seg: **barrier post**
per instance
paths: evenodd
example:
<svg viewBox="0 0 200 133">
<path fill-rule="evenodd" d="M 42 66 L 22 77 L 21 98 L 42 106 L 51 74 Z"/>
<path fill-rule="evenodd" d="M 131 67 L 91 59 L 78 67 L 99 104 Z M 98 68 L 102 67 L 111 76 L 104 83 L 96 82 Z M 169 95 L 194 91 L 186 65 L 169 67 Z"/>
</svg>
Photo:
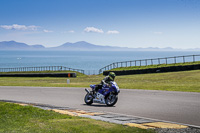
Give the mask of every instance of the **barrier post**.
<svg viewBox="0 0 200 133">
<path fill-rule="evenodd" d="M 193 62 L 195 62 L 195 55 L 193 55 Z"/>
<path fill-rule="evenodd" d="M 176 57 L 174 57 L 174 61 L 176 65 Z"/>
</svg>

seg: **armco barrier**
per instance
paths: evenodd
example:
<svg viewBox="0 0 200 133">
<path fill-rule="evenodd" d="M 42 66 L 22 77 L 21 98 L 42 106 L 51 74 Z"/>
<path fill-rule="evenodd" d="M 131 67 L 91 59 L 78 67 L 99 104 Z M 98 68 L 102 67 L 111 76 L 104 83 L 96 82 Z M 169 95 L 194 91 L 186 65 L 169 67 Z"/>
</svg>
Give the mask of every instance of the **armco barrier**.
<svg viewBox="0 0 200 133">
<path fill-rule="evenodd" d="M 32 72 L 47 71 L 61 71 L 59 72 L 64 71 L 74 71 L 79 72 L 84 74 L 84 70 L 80 69 L 75 69 L 62 66 L 39 66 L 37 67 L 25 67 L 9 68 L 0 68 L 0 72 Z"/>
<path fill-rule="evenodd" d="M 185 63 L 188 62 L 195 62 L 200 61 L 200 55 L 187 55 L 185 56 L 177 56 L 171 57 L 157 58 L 149 59 L 135 60 L 129 61 L 117 62 L 111 63 L 111 64 L 104 67 L 100 69 L 99 70 L 99 74 L 103 73 L 103 71 L 107 71 L 111 70 L 115 68 L 125 67 L 138 66 L 145 66 L 152 65 L 169 64 Z"/>
<path fill-rule="evenodd" d="M 200 64 L 196 64 L 198 65 L 193 65 L 177 66 L 166 67 L 156 68 L 145 69 L 139 70 L 132 70 L 116 71 L 111 71 L 114 72 L 117 76 L 120 75 L 127 75 L 140 74 L 155 73 L 169 72 L 182 71 L 192 70 L 196 70 L 200 69 Z M 108 75 L 110 71 L 105 71 L 104 70 L 103 75 Z"/>
<path fill-rule="evenodd" d="M 0 74 L 0 77 L 76 77 L 76 73 L 30 73 L 22 74 L 24 73 L 20 73 L 16 74 Z"/>
</svg>

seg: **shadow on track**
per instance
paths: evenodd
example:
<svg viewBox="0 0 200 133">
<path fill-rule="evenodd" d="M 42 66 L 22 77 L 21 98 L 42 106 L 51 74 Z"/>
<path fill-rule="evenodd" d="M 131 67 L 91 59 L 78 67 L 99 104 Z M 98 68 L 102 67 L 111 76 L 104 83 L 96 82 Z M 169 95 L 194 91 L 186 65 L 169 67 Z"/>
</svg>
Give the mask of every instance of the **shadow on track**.
<svg viewBox="0 0 200 133">
<path fill-rule="evenodd" d="M 114 106 L 109 106 L 101 104 L 94 104 L 90 105 L 84 104 L 80 104 L 86 106 L 99 107 L 116 107 Z"/>
</svg>

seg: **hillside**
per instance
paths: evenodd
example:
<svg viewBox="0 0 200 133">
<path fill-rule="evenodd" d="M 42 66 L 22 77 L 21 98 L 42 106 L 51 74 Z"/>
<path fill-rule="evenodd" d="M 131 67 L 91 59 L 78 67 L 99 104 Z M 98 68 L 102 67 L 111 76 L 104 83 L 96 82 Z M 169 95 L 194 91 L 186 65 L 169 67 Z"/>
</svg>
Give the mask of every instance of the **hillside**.
<svg viewBox="0 0 200 133">
<path fill-rule="evenodd" d="M 67 50 L 72 51 L 76 50 L 81 51 L 102 51 L 100 50 L 108 51 L 112 51 L 124 49 L 122 50 L 127 50 L 130 48 L 120 47 L 104 46 L 97 45 L 89 43 L 84 41 L 79 41 L 81 42 L 71 43 L 68 42 L 57 47 L 52 48 L 50 49 L 63 50 Z"/>
<path fill-rule="evenodd" d="M 13 41 L 2 41 L 4 42 L 0 42 L 0 50 L 54 50 L 71 51 L 173 51 L 182 50 L 180 49 L 174 49 L 170 47 L 164 48 L 151 47 L 145 48 L 131 48 L 125 47 L 109 46 L 105 46 L 92 44 L 84 41 L 81 41 L 73 43 L 68 42 L 58 46 L 54 47 L 45 47 L 42 45 L 36 44 L 38 45 L 27 45 L 29 44 Z"/>
<path fill-rule="evenodd" d="M 2 41 L 4 42 L 0 42 L 0 50 L 31 50 L 42 49 L 46 48 L 42 45 L 30 45 L 23 43 L 12 41 Z"/>
</svg>

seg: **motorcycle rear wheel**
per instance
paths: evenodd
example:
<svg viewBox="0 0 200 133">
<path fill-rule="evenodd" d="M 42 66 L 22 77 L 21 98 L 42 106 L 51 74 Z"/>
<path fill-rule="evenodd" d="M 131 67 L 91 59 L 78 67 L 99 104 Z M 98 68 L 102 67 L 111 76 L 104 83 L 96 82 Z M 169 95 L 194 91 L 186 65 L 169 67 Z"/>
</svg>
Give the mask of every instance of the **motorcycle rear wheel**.
<svg viewBox="0 0 200 133">
<path fill-rule="evenodd" d="M 93 103 L 93 99 L 92 94 L 88 93 L 85 95 L 85 96 L 84 100 L 87 105 L 91 105 Z"/>
<path fill-rule="evenodd" d="M 118 95 L 116 95 L 112 93 L 111 93 L 105 98 L 105 102 L 107 106 L 111 106 L 115 105 L 118 100 Z"/>
</svg>

